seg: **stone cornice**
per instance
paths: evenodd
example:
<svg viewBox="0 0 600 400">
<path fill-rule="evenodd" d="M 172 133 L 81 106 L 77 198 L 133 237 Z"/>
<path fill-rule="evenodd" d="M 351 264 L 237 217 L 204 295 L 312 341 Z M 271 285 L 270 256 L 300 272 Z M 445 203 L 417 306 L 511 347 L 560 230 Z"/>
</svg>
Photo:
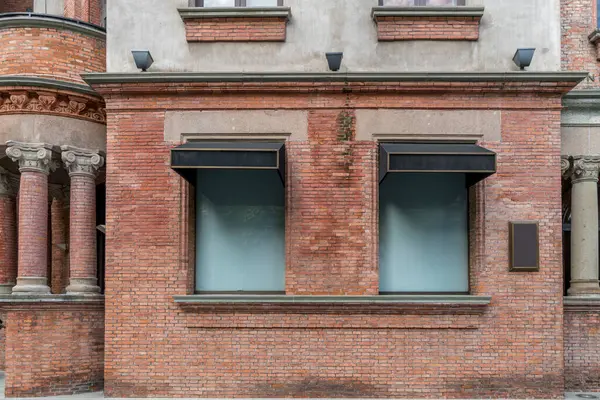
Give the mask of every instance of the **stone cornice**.
<svg viewBox="0 0 600 400">
<path fill-rule="evenodd" d="M 570 72 L 525 72 L 481 73 L 441 72 L 419 73 L 415 72 L 399 73 L 212 73 L 175 73 L 157 72 L 155 73 L 118 73 L 82 74 L 83 78 L 98 92 L 106 96 L 127 94 L 174 93 L 181 95 L 195 92 L 220 93 L 239 93 L 282 92 L 307 93 L 322 92 L 347 93 L 355 91 L 359 93 L 423 91 L 436 92 L 475 92 L 479 94 L 486 92 L 519 92 L 563 94 L 573 89 L 588 73 Z"/>
<path fill-rule="evenodd" d="M 26 113 L 55 115 L 82 119 L 102 124 L 106 124 L 106 118 L 104 101 L 98 97 L 95 92 L 93 97 L 88 94 L 83 95 L 79 95 L 50 88 L 21 86 L 3 87 L 0 81 L 0 115 L 5 114 L 22 114 Z"/>
<path fill-rule="evenodd" d="M 24 13 L 8 13 L 0 15 L 0 30 L 12 28 L 52 28 L 62 30 L 66 30 L 75 32 L 105 40 L 106 40 L 106 32 L 104 28 L 95 25 L 72 19 L 46 14 Z"/>
<path fill-rule="evenodd" d="M 483 314 L 491 302 L 491 297 L 483 296 L 455 295 L 401 295 L 379 296 L 315 296 L 271 295 L 191 295 L 189 296 L 174 296 L 174 301 L 184 308 L 195 310 L 201 309 L 220 310 L 240 310 L 264 313 L 274 312 L 326 313 L 343 313 L 410 314 Z"/>
<path fill-rule="evenodd" d="M 303 73 L 299 72 L 281 73 L 213 73 L 179 72 L 147 72 L 145 73 L 103 73 L 81 74 L 85 81 L 91 85 L 135 83 L 212 83 L 216 82 L 237 83 L 244 83 L 253 82 L 257 83 L 314 82 L 344 83 L 349 82 L 383 82 L 387 83 L 402 82 L 499 82 L 504 83 L 511 82 L 527 82 L 552 83 L 567 82 L 576 85 L 588 76 L 588 72 L 485 72 L 475 73 L 453 72 L 423 72 L 377 73 L 364 72 L 354 73 Z"/>
<path fill-rule="evenodd" d="M 381 6 L 372 8 L 372 16 L 375 21 L 381 17 L 469 17 L 480 18 L 483 16 L 485 8 L 482 6 L 452 6 L 448 7 L 434 6 L 414 6 L 402 7 Z"/>
<path fill-rule="evenodd" d="M 72 92 L 83 95 L 92 96 L 101 99 L 100 95 L 87 85 L 69 82 L 46 78 L 17 75 L 13 75 L 7 76 L 0 76 L 0 88 L 7 87 L 13 88 L 20 87 L 33 87 L 51 90 Z"/>
<path fill-rule="evenodd" d="M 178 11 L 183 20 L 192 19 L 221 18 L 282 18 L 289 19 L 291 16 L 291 11 L 290 7 L 229 7 L 225 8 L 209 7 L 191 7 L 187 8 L 179 8 Z"/>
</svg>

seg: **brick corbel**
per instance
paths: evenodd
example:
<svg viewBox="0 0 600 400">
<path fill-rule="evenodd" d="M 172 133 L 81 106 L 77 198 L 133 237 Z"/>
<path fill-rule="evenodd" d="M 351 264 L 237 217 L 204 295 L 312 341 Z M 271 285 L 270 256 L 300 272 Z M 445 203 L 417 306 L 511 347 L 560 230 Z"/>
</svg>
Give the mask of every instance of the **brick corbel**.
<svg viewBox="0 0 600 400">
<path fill-rule="evenodd" d="M 447 7 L 429 6 L 393 7 L 381 6 L 372 8 L 372 18 L 377 23 L 378 41 L 430 40 L 444 40 L 475 41 L 479 39 L 479 28 L 481 19 L 484 13 L 484 6 L 453 6 Z"/>
<path fill-rule="evenodd" d="M 286 38 L 287 23 L 291 16 L 291 9 L 287 7 L 241 7 L 215 8 L 192 7 L 177 9 L 185 25 L 187 42 L 284 42 Z"/>
<path fill-rule="evenodd" d="M 588 36 L 589 41 L 596 47 L 596 54 L 597 61 L 600 61 L 600 44 L 599 46 L 600 40 L 600 30 L 596 29 Z"/>
</svg>

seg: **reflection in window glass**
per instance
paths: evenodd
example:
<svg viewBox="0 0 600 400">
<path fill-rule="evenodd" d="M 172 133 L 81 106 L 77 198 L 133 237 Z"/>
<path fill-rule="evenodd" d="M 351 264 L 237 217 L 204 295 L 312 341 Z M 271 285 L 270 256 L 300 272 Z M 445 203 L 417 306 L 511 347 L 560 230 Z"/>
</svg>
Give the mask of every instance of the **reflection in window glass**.
<svg viewBox="0 0 600 400">
<path fill-rule="evenodd" d="M 235 0 L 204 0 L 204 7 L 234 7 L 235 5 Z"/>
<path fill-rule="evenodd" d="M 468 292 L 468 202 L 465 175 L 450 173 L 390 173 L 380 185 L 380 292 Z"/>
<path fill-rule="evenodd" d="M 384 0 L 382 5 L 389 6 L 464 6 L 467 0 Z"/>
<path fill-rule="evenodd" d="M 196 189 L 196 291 L 284 291 L 285 259 L 284 188 L 275 171 L 255 170 L 214 170 L 205 169 L 198 170 Z"/>
<path fill-rule="evenodd" d="M 278 5 L 278 1 L 276 0 L 247 0 L 246 2 L 246 6 L 251 7 L 274 7 Z"/>
</svg>

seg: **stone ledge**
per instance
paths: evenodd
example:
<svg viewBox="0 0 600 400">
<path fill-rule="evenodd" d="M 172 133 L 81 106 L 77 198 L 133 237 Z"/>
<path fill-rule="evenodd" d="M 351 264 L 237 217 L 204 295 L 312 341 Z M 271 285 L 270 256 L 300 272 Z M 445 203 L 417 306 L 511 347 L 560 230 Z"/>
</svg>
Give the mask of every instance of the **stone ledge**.
<svg viewBox="0 0 600 400">
<path fill-rule="evenodd" d="M 228 7 L 224 8 L 208 7 L 190 7 L 188 8 L 178 8 L 178 12 L 183 20 L 192 19 L 221 18 L 282 18 L 289 19 L 291 16 L 291 7 Z"/>
<path fill-rule="evenodd" d="M 242 311 L 263 313 L 276 312 L 289 313 L 362 314 L 483 314 L 491 302 L 491 297 L 487 296 L 452 295 L 397 295 L 365 296 L 321 296 L 267 295 L 227 295 L 211 294 L 202 295 L 173 296 L 174 301 L 182 307 L 195 310 L 222 311 Z"/>
<path fill-rule="evenodd" d="M 600 61 L 600 44 L 599 46 L 600 40 L 600 30 L 596 29 L 588 36 L 589 41 L 595 46 L 596 46 L 597 52 L 597 61 Z"/>
<path fill-rule="evenodd" d="M 431 6 L 419 6 L 397 7 L 381 6 L 372 8 L 372 16 L 375 21 L 380 17 L 471 17 L 480 18 L 483 16 L 485 8 L 482 6 L 478 7 L 458 6 L 449 7 Z"/>
<path fill-rule="evenodd" d="M 83 309 L 104 309 L 104 295 L 91 296 L 55 295 L 0 295 L 0 310 L 21 310 L 42 309 L 65 310 L 69 311 Z"/>
<path fill-rule="evenodd" d="M 573 296 L 564 297 L 564 308 L 565 312 L 600 312 L 600 297 Z"/>
<path fill-rule="evenodd" d="M 73 31 L 86 35 L 106 40 L 106 32 L 104 28 L 91 24 L 75 20 L 62 17 L 43 14 L 25 13 L 8 13 L 0 15 L 0 29 L 11 28 L 50 28 Z"/>
</svg>

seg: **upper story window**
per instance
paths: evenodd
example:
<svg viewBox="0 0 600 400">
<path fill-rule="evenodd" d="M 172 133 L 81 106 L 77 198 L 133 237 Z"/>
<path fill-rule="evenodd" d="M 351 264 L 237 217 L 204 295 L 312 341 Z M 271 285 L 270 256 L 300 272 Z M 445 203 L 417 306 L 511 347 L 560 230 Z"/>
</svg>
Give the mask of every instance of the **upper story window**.
<svg viewBox="0 0 600 400">
<path fill-rule="evenodd" d="M 398 7 L 407 6 L 466 6 L 466 0 L 379 0 L 380 6 L 400 6 Z"/>
<path fill-rule="evenodd" d="M 190 5 L 197 7 L 268 7 L 283 6 L 283 0 L 192 0 Z"/>
</svg>

